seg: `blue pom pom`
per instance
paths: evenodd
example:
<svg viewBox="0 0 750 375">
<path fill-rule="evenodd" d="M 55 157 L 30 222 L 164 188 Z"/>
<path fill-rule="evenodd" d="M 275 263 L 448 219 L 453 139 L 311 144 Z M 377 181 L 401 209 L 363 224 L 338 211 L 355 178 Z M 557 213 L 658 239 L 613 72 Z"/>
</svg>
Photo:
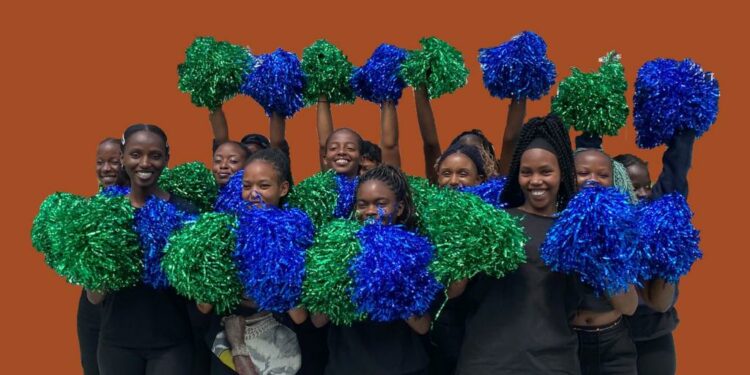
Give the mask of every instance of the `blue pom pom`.
<svg viewBox="0 0 750 375">
<path fill-rule="evenodd" d="M 652 148 L 669 142 L 677 131 L 685 129 L 693 129 L 698 137 L 706 132 L 715 121 L 718 113 L 719 88 L 718 81 L 714 78 L 713 73 L 704 71 L 698 64 L 689 59 L 678 61 L 670 59 L 656 59 L 647 62 L 639 69 L 635 85 L 634 104 L 634 125 L 637 131 L 636 144 L 642 148 Z"/>
<path fill-rule="evenodd" d="M 262 55 L 257 57 L 254 68 L 247 76 L 241 88 L 242 93 L 250 96 L 262 106 L 268 116 L 275 112 L 285 117 L 291 117 L 304 106 L 302 92 L 305 82 L 300 62 L 295 54 L 282 49 L 278 49 L 272 53 Z"/>
<path fill-rule="evenodd" d="M 130 191 L 130 186 L 115 185 L 105 187 L 100 190 L 99 194 L 106 197 L 116 197 L 121 196 L 128 195 Z"/>
<path fill-rule="evenodd" d="M 397 225 L 384 225 L 378 222 L 366 225 L 357 234 L 362 249 L 361 253 L 356 256 L 350 266 L 350 274 L 354 283 L 352 298 L 360 313 L 367 313 L 370 320 L 384 322 L 407 319 L 412 316 L 425 314 L 441 286 L 427 269 L 435 250 L 428 240 Z"/>
<path fill-rule="evenodd" d="M 547 94 L 551 86 L 555 83 L 556 73 L 555 65 L 546 57 L 547 47 L 545 41 L 538 35 L 530 31 L 526 31 L 514 36 L 511 40 L 493 48 L 479 49 L 479 61 L 483 74 L 484 84 L 492 96 L 500 98 L 513 98 L 517 99 L 526 98 L 536 100 Z"/>
<path fill-rule="evenodd" d="M 493 177 L 479 185 L 460 188 L 460 191 L 473 194 L 481 198 L 485 202 L 492 205 L 497 208 L 506 208 L 506 203 L 500 200 L 501 194 L 507 182 L 507 177 Z"/>
<path fill-rule="evenodd" d="M 242 196 L 244 170 L 240 170 L 232 175 L 226 185 L 221 188 L 214 206 L 214 211 L 235 215 L 239 214 L 241 208 L 247 206 L 247 202 L 243 201 Z"/>
<path fill-rule="evenodd" d="M 540 251 L 541 258 L 552 270 L 567 273 L 579 273 L 581 281 L 594 288 L 596 292 L 611 295 L 626 291 L 629 284 L 636 284 L 640 267 L 639 237 L 634 206 L 629 203 L 628 196 L 613 187 L 596 186 L 583 188 L 571 201 L 548 232 Z"/>
<path fill-rule="evenodd" d="M 683 275 L 687 274 L 694 262 L 703 257 L 699 247 L 700 240 L 699 231 L 694 228 L 691 221 L 693 214 L 684 197 L 678 193 L 674 193 L 663 196 L 655 201 L 640 204 L 637 211 L 642 247 L 644 251 L 644 265 L 641 276 L 645 280 L 649 280 L 655 277 L 661 278 L 675 284 Z"/>
<path fill-rule="evenodd" d="M 168 238 L 173 232 L 181 228 L 186 220 L 194 220 L 195 216 L 181 211 L 171 203 L 154 196 L 148 199 L 145 205 L 141 208 L 136 210 L 134 216 L 134 230 L 138 235 L 144 254 L 144 266 L 143 283 L 157 289 L 169 286 L 167 278 L 162 268 L 161 261 Z"/>
<path fill-rule="evenodd" d="M 358 185 L 359 179 L 358 177 L 350 178 L 341 174 L 336 174 L 335 178 L 336 180 L 338 196 L 337 197 L 336 207 L 334 213 L 334 218 L 347 218 L 351 216 L 356 196 L 356 190 Z"/>
<path fill-rule="evenodd" d="M 296 306 L 300 299 L 305 271 L 305 252 L 313 243 L 314 229 L 311 221 L 303 211 L 296 209 L 281 209 L 274 207 L 243 209 L 239 217 L 239 225 L 236 231 L 236 247 L 233 257 L 238 269 L 238 275 L 245 289 L 245 294 L 257 303 L 261 310 L 283 313 Z"/>
<path fill-rule="evenodd" d="M 374 52 L 370 58 L 363 66 L 356 69 L 350 81 L 352 87 L 356 95 L 366 100 L 380 104 L 387 100 L 397 103 L 401 96 L 406 84 L 399 74 L 402 62 L 405 60 L 408 54 L 405 50 L 395 46 L 387 44 L 381 44 Z"/>
</svg>

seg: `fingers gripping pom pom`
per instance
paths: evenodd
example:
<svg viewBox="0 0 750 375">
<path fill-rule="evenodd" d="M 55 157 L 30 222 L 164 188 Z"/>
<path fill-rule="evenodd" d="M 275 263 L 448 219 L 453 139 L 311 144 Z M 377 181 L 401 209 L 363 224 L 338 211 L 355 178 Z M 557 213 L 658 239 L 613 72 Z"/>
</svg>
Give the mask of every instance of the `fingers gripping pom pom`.
<svg viewBox="0 0 750 375">
<path fill-rule="evenodd" d="M 329 102 L 341 104 L 355 102 L 355 96 L 350 84 L 350 80 L 355 68 L 344 53 L 335 46 L 324 39 L 320 39 L 303 50 L 301 66 L 306 78 L 306 84 L 304 90 L 304 100 L 306 105 L 311 105 L 319 100 L 321 95 L 325 95 Z"/>
<path fill-rule="evenodd" d="M 571 126 L 577 130 L 602 136 L 606 135 L 613 136 L 625 125 L 629 110 L 625 96 L 627 85 L 620 56 L 613 51 L 600 59 L 601 65 L 598 71 L 593 73 L 584 73 L 576 68 L 572 68 L 572 74 L 560 83 L 557 94 L 552 100 L 552 111 L 560 117 L 566 125 Z"/>
<path fill-rule="evenodd" d="M 196 222 L 188 224 L 170 237 L 162 263 L 170 284 L 180 294 L 198 302 L 212 304 L 219 314 L 228 313 L 240 303 L 243 288 L 237 275 L 238 271 L 232 257 L 235 247 L 235 234 L 236 220 L 233 216 L 219 213 L 205 213 Z"/>
<path fill-rule="evenodd" d="M 718 82 L 711 72 L 704 71 L 701 66 L 690 59 L 679 61 L 668 59 L 656 59 L 647 62 L 639 69 L 635 84 L 634 105 L 634 125 L 637 132 L 636 142 L 640 148 L 652 148 L 669 142 L 679 130 L 693 129 L 698 137 L 706 132 L 716 120 L 718 111 L 718 103 L 720 94 Z"/>
<path fill-rule="evenodd" d="M 461 52 L 445 42 L 434 37 L 420 39 L 422 50 L 412 51 L 403 63 L 400 73 L 406 83 L 410 86 L 416 88 L 425 85 L 430 98 L 438 98 L 444 94 L 453 92 L 467 83 L 468 72 Z"/>
<path fill-rule="evenodd" d="M 387 44 L 381 44 L 374 52 L 368 61 L 361 67 L 356 69 L 351 79 L 351 85 L 356 95 L 367 101 L 379 104 L 388 101 L 398 102 L 406 85 L 400 75 L 401 64 L 407 58 L 407 52 L 404 50 L 395 46 Z"/>
<path fill-rule="evenodd" d="M 278 49 L 272 53 L 258 56 L 254 68 L 247 76 L 241 88 L 242 93 L 250 96 L 262 106 L 269 117 L 274 112 L 286 117 L 291 117 L 304 106 L 302 93 L 305 83 L 305 78 L 299 61 L 296 54 Z"/>
<path fill-rule="evenodd" d="M 483 83 L 492 96 L 503 98 L 520 99 L 525 98 L 537 100 L 548 93 L 556 78 L 556 67 L 547 57 L 547 45 L 541 37 L 531 31 L 526 31 L 514 36 L 511 40 L 493 48 L 479 49 L 479 61 L 483 74 Z"/>
<path fill-rule="evenodd" d="M 186 51 L 185 62 L 178 66 L 179 81 L 178 86 L 180 90 L 191 94 L 191 100 L 196 106 L 207 107 L 212 110 L 217 108 L 237 94 L 246 74 L 253 65 L 253 58 L 247 49 L 225 42 L 217 42 L 213 37 L 197 37 Z"/>
</svg>

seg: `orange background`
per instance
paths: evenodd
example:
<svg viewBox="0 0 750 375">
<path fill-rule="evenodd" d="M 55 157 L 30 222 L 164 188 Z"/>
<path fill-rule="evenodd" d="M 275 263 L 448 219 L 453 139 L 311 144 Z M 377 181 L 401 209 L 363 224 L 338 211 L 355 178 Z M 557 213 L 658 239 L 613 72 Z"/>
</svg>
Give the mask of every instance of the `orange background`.
<svg viewBox="0 0 750 375">
<path fill-rule="evenodd" d="M 184 50 L 196 36 L 207 35 L 251 47 L 254 53 L 265 53 L 279 47 L 298 53 L 318 38 L 325 37 L 342 49 L 354 64 L 361 65 L 381 41 L 415 49 L 421 36 L 436 35 L 462 50 L 471 73 L 468 86 L 433 102 L 443 147 L 460 129 L 481 128 L 499 145 L 508 103 L 490 97 L 482 85 L 476 49 L 496 45 L 523 30 L 534 30 L 547 40 L 550 57 L 558 67 L 558 80 L 568 75 L 571 65 L 589 71 L 598 68 L 597 58 L 614 48 L 621 52 L 631 90 L 639 65 L 655 57 L 692 58 L 717 75 L 722 93 L 719 118 L 711 131 L 696 143 L 690 182 L 690 202 L 696 213 L 694 222 L 702 231 L 704 258 L 683 281 L 678 305 L 682 322 L 676 333 L 679 374 L 732 373 L 744 361 L 747 333 L 744 273 L 750 257 L 740 222 L 747 222 L 746 158 L 740 156 L 741 146 L 747 146 L 746 104 L 739 103 L 747 92 L 747 73 L 740 70 L 748 40 L 739 40 L 737 31 L 747 27 L 745 13 L 715 1 L 693 5 L 685 1 L 611 2 L 545 5 L 541 2 L 452 2 L 447 6 L 403 0 L 396 2 L 307 1 L 303 3 L 241 1 L 167 2 L 29 1 L 3 7 L 2 95 L 4 131 L 3 160 L 7 160 L 1 193 L 6 200 L 2 229 L 6 244 L 2 254 L 2 362 L 3 373 L 80 373 L 74 318 L 80 289 L 67 284 L 44 265 L 42 257 L 31 248 L 28 231 L 42 199 L 55 190 L 89 194 L 95 193 L 94 156 L 96 143 L 105 136 L 118 137 L 131 122 L 151 122 L 165 128 L 173 150 L 172 165 L 194 159 L 210 162 L 210 131 L 206 110 L 191 106 L 188 95 L 178 92 L 176 66 L 184 57 Z M 287 123 L 295 176 L 298 180 L 316 171 L 315 110 L 306 108 Z M 407 173 L 424 174 L 412 92 L 408 89 L 399 107 L 402 152 Z M 225 106 L 234 139 L 248 132 L 267 132 L 267 121 L 260 107 L 248 97 L 238 97 Z M 334 108 L 335 123 L 353 127 L 369 139 L 378 140 L 378 106 L 360 100 L 354 105 Z M 604 142 L 609 153 L 634 152 L 650 160 L 653 179 L 659 174 L 662 149 L 643 151 L 635 148 L 631 117 L 619 137 Z M 548 112 L 549 96 L 529 105 L 529 117 Z"/>
</svg>

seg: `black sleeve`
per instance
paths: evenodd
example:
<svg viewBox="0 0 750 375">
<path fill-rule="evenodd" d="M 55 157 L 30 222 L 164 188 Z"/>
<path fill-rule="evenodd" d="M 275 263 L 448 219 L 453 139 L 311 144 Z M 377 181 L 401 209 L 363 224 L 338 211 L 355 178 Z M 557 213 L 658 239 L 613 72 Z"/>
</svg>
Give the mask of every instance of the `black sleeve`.
<svg viewBox="0 0 750 375">
<path fill-rule="evenodd" d="M 575 149 L 601 149 L 602 145 L 602 140 L 601 136 L 585 132 L 575 138 Z"/>
<path fill-rule="evenodd" d="M 667 149 L 664 153 L 662 159 L 663 166 L 662 171 L 653 187 L 653 197 L 658 198 L 669 193 L 678 192 L 687 198 L 688 192 L 688 186 L 687 175 L 691 165 L 692 159 L 693 145 L 695 141 L 695 132 L 692 130 L 682 130 L 677 133 L 669 143 Z"/>
</svg>

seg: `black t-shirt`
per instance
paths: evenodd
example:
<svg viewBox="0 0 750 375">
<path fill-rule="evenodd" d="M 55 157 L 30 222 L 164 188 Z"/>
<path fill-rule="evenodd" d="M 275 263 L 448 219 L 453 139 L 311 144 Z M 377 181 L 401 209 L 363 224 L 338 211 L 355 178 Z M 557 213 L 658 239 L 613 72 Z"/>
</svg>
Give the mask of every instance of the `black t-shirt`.
<svg viewBox="0 0 750 375">
<path fill-rule="evenodd" d="M 384 323 L 365 321 L 354 323 L 349 327 L 330 325 L 328 335 L 329 360 L 324 374 L 328 375 L 402 375 L 416 373 L 426 370 L 428 363 L 428 359 L 423 338 L 419 335 L 404 321 L 399 321 Z"/>
<path fill-rule="evenodd" d="M 102 321 L 100 341 L 104 344 L 129 348 L 158 348 L 172 346 L 188 340 L 192 338 L 190 319 L 188 313 L 189 304 L 195 304 L 177 295 L 173 288 L 166 288 L 157 290 L 140 283 L 135 286 L 127 288 L 108 294 L 102 304 Z M 196 209 L 187 201 L 172 195 L 168 201 L 181 210 L 190 213 L 197 213 Z"/>
<path fill-rule="evenodd" d="M 100 328 L 101 322 L 102 306 L 93 304 L 87 300 L 85 288 L 80 295 L 77 316 L 77 322 L 78 326 L 90 331 L 94 331 L 98 332 Z"/>
<path fill-rule="evenodd" d="M 540 258 L 539 248 L 555 219 L 527 214 L 517 209 L 510 209 L 509 213 L 522 218 L 521 222 L 529 239 L 525 247 L 527 262 L 519 266 L 517 270 L 500 279 L 480 275 L 467 289 L 467 299 L 472 300 L 466 330 L 457 368 L 457 374 L 471 375 L 492 374 L 580 374 L 577 352 L 579 340 L 569 324 L 580 302 L 576 277 L 550 271 Z"/>
<path fill-rule="evenodd" d="M 586 310 L 596 312 L 608 312 L 614 310 L 614 308 L 607 297 L 604 295 L 597 295 L 592 287 L 579 281 L 580 289 L 580 293 L 582 298 L 579 307 L 580 310 Z"/>
</svg>

